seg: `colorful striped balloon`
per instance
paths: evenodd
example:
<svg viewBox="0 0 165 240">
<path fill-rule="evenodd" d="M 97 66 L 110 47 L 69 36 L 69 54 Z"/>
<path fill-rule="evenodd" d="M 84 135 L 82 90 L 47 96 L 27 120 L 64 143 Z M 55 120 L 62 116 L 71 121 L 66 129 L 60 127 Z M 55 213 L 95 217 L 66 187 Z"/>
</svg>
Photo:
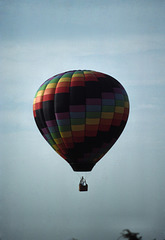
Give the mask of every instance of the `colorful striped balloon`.
<svg viewBox="0 0 165 240">
<path fill-rule="evenodd" d="M 94 166 L 107 152 L 113 145 L 119 137 L 125 126 L 128 118 L 129 110 L 129 102 L 127 94 L 124 88 L 117 80 L 110 76 L 99 72 L 87 70 L 72 70 L 56 75 L 50 78 L 41 85 L 35 96 L 33 106 L 33 112 L 36 123 L 42 135 L 55 151 L 61 156 L 70 164 L 74 171 L 91 171 Z"/>
</svg>

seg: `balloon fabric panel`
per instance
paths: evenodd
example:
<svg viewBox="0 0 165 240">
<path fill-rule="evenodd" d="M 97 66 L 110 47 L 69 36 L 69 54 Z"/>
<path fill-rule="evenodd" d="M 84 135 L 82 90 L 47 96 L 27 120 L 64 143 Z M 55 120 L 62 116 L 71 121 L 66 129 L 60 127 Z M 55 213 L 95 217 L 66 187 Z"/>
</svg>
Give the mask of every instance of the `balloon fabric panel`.
<svg viewBox="0 0 165 240">
<path fill-rule="evenodd" d="M 124 88 L 117 80 L 110 76 L 102 73 L 88 70 L 74 70 L 56 75 L 43 83 L 36 93 L 33 104 L 33 112 L 36 123 L 42 135 L 55 151 L 67 161 L 75 171 L 91 171 L 93 167 L 106 153 L 114 144 L 122 132 L 128 119 L 129 109 L 129 103 L 127 94 Z"/>
</svg>

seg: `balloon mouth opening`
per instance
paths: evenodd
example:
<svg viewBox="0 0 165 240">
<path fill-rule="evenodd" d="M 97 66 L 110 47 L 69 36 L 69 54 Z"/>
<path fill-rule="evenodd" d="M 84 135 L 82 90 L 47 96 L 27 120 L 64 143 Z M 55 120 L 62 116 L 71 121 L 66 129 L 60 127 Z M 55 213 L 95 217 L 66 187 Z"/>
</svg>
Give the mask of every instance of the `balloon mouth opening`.
<svg viewBox="0 0 165 240">
<path fill-rule="evenodd" d="M 86 172 L 91 171 L 95 164 L 96 163 L 85 163 L 81 162 L 83 163 L 69 163 L 74 171 L 79 172 Z"/>
</svg>

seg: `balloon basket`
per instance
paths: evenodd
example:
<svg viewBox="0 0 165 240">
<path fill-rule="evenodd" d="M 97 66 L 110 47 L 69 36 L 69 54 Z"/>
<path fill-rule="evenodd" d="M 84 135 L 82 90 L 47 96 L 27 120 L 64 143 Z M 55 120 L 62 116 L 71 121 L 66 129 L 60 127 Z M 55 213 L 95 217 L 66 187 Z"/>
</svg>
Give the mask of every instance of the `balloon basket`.
<svg viewBox="0 0 165 240">
<path fill-rule="evenodd" d="M 82 184 L 79 184 L 79 191 L 88 191 L 88 185 L 87 183 L 84 187 Z"/>
</svg>

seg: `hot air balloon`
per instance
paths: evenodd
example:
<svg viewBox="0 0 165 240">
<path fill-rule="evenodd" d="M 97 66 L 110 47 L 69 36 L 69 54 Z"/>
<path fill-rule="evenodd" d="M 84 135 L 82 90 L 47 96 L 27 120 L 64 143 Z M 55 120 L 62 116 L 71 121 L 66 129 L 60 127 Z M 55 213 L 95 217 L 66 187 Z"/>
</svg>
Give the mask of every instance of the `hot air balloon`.
<svg viewBox="0 0 165 240">
<path fill-rule="evenodd" d="M 68 162 L 74 171 L 91 171 L 96 163 L 104 156 L 117 140 L 125 127 L 129 113 L 129 102 L 127 93 L 121 84 L 114 78 L 106 74 L 89 70 L 73 70 L 55 75 L 44 82 L 40 87 L 36 93 L 33 104 L 33 112 L 36 124 L 42 135 L 54 150 L 64 159 Z"/>
</svg>

